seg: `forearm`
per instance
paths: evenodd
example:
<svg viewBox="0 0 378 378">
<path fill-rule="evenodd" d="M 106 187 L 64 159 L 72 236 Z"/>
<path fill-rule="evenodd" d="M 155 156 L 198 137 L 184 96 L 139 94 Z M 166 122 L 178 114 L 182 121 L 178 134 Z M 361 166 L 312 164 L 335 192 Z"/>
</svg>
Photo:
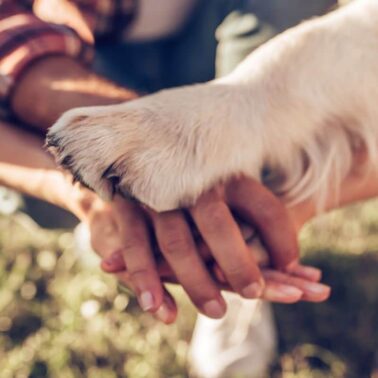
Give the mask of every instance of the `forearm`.
<svg viewBox="0 0 378 378">
<path fill-rule="evenodd" d="M 368 162 L 365 151 L 359 151 L 355 156 L 354 165 L 352 170 L 349 175 L 345 178 L 340 187 L 337 196 L 331 191 L 327 200 L 326 211 L 338 208 L 357 202 L 369 199 L 378 196 L 378 171 L 369 160 Z M 313 199 L 297 204 L 289 209 L 297 229 L 299 230 L 305 223 L 316 215 L 316 208 L 314 199 Z"/>
<path fill-rule="evenodd" d="M 68 174 L 64 173 L 57 168 L 52 158 L 43 148 L 43 139 L 3 122 L 0 122 L 0 184 L 63 208 L 82 218 L 84 208 L 87 201 L 92 198 L 93 194 L 87 190 L 71 184 L 71 180 Z"/>
<path fill-rule="evenodd" d="M 93 73 L 78 62 L 71 58 L 63 56 L 50 56 L 37 61 L 27 69 L 17 83 L 11 99 L 11 106 L 14 113 L 20 120 L 41 130 L 45 130 L 54 123 L 61 114 L 68 110 L 76 107 L 113 104 L 136 98 L 136 93 L 120 87 Z M 58 170 L 51 156 L 43 148 L 44 140 L 19 129 L 10 124 L 0 123 L 0 130 L 0 184 L 7 186 L 24 193 L 65 208 L 80 217 L 82 205 L 85 206 L 86 198 L 94 195 L 87 190 L 79 189 L 69 182 L 68 174 Z"/>
<path fill-rule="evenodd" d="M 14 112 L 19 119 L 28 124 L 44 130 L 51 126 L 61 114 L 68 110 L 76 107 L 114 104 L 133 99 L 137 96 L 135 92 L 119 87 L 111 82 L 93 73 L 72 58 L 61 56 L 50 56 L 37 61 L 26 70 L 17 84 L 11 99 L 11 105 Z"/>
</svg>

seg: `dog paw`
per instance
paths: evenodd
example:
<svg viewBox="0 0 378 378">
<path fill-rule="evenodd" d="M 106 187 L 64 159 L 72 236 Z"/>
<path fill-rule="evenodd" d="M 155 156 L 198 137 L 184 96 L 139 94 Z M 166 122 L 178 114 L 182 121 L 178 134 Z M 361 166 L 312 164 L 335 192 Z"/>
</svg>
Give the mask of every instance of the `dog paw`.
<svg viewBox="0 0 378 378">
<path fill-rule="evenodd" d="M 206 84 L 165 91 L 130 102 L 113 106 L 74 109 L 64 114 L 50 130 L 47 139 L 47 144 L 61 166 L 71 171 L 75 179 L 96 192 L 103 198 L 109 199 L 116 193 L 132 197 L 158 211 L 164 211 L 192 204 L 202 192 L 233 175 L 240 173 L 257 176 L 259 164 L 256 160 L 261 155 L 256 149 L 251 152 L 249 138 L 244 137 L 242 122 L 230 122 L 235 119 L 230 103 L 237 103 L 236 94 L 225 85 Z"/>
<path fill-rule="evenodd" d="M 268 184 L 273 191 L 293 203 L 316 197 L 321 205 L 332 188 L 338 188 L 350 170 L 353 159 L 351 140 L 361 140 L 370 152 L 370 156 L 377 156 L 376 130 L 377 108 L 373 99 L 377 97 L 376 77 L 378 78 L 375 27 L 369 13 L 361 1 L 361 16 L 354 14 L 354 6 L 334 13 L 322 19 L 309 21 L 279 36 L 252 54 L 227 78 L 209 83 L 165 91 L 123 104 L 112 106 L 75 109 L 64 114 L 48 133 L 48 144 L 57 158 L 57 162 L 71 171 L 76 179 L 91 188 L 104 198 L 110 198 L 116 193 L 132 197 L 158 211 L 163 211 L 191 205 L 203 192 L 235 175 L 243 175 L 260 179 L 262 169 L 267 167 L 269 172 L 277 173 Z M 356 37 L 350 38 L 351 33 L 356 33 Z M 353 24 L 347 20 L 353 16 Z"/>
</svg>

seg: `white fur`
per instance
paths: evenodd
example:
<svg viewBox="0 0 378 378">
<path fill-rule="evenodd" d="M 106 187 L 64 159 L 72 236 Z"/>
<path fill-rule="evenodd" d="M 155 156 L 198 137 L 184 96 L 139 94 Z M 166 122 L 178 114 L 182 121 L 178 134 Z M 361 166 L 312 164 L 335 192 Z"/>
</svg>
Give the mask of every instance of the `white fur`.
<svg viewBox="0 0 378 378">
<path fill-rule="evenodd" d="M 263 167 L 268 166 L 282 179 L 270 182 L 272 189 L 293 203 L 315 196 L 320 207 L 331 190 L 337 195 L 337 189 L 351 168 L 354 144 L 363 142 L 373 162 L 377 164 L 378 128 L 378 0 L 359 0 L 324 17 L 306 22 L 282 34 L 253 53 L 230 76 L 204 84 L 164 91 L 124 104 L 113 106 L 75 109 L 65 114 L 51 129 L 49 138 L 54 140 L 54 150 L 60 163 L 65 156 L 72 156 L 69 169 L 80 174 L 82 180 L 105 198 L 111 196 L 111 185 L 101 175 L 110 165 L 114 165 L 113 175 L 121 177 L 119 188 L 158 211 L 162 211 L 192 204 L 202 192 L 232 176 L 242 174 L 260 179 Z"/>
</svg>

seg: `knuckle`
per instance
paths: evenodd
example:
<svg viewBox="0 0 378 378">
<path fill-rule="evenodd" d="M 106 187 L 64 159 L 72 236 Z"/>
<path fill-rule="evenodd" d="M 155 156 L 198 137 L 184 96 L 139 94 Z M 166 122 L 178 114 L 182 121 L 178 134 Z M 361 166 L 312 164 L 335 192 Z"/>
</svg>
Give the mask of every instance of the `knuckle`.
<svg viewBox="0 0 378 378">
<path fill-rule="evenodd" d="M 267 197 L 269 198 L 261 199 L 257 207 L 257 213 L 261 221 L 265 223 L 275 223 L 287 221 L 287 214 L 286 210 L 284 206 L 277 198 L 273 196 Z"/>
<path fill-rule="evenodd" d="M 163 253 L 168 255 L 187 254 L 192 248 L 193 243 L 191 234 L 187 227 L 186 223 L 174 217 L 165 219 L 165 224 L 161 231 L 157 234 L 158 242 Z"/>
<path fill-rule="evenodd" d="M 131 253 L 134 251 L 140 251 L 141 249 L 145 249 L 146 245 L 146 239 L 145 234 L 137 231 L 129 233 L 131 234 L 124 238 L 123 244 L 123 248 L 126 252 Z"/>
<path fill-rule="evenodd" d="M 168 255 L 178 255 L 182 256 L 190 254 L 192 244 L 189 237 L 178 232 L 177 233 L 171 232 L 163 237 L 160 242 L 162 251 Z"/>
<path fill-rule="evenodd" d="M 209 231 L 218 231 L 220 227 L 224 224 L 225 218 L 225 209 L 223 204 L 219 203 L 214 203 L 207 205 L 203 210 L 203 217 L 206 221 L 206 226 Z"/>
<path fill-rule="evenodd" d="M 249 283 L 253 280 L 253 276 L 251 271 L 247 268 L 246 264 L 231 264 L 228 268 L 226 272 L 225 272 L 228 279 L 233 286 L 242 287 L 246 286 Z"/>
<path fill-rule="evenodd" d="M 155 275 L 155 270 L 148 266 L 137 266 L 133 268 L 130 268 L 129 271 L 129 276 L 131 281 L 134 282 L 140 280 L 145 280 L 146 277 L 151 277 Z"/>
<path fill-rule="evenodd" d="M 184 289 L 186 290 L 190 297 L 194 298 L 199 299 L 206 296 L 205 293 L 207 288 L 201 280 L 194 279 L 196 278 L 191 276 L 190 277 L 189 271 L 186 275 L 186 277 L 182 275 L 181 279 Z"/>
<path fill-rule="evenodd" d="M 239 265 L 235 264 L 231 264 L 227 269 L 226 273 L 229 279 L 234 281 L 241 280 L 241 278 L 245 276 L 245 268 Z"/>
</svg>

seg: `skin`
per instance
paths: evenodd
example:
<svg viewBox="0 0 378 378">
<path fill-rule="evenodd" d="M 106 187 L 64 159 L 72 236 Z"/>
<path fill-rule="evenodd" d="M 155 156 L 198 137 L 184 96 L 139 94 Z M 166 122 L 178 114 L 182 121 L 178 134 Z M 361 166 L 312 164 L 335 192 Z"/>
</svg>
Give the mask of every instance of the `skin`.
<svg viewBox="0 0 378 378">
<path fill-rule="evenodd" d="M 159 276 L 162 275 L 164 280 L 171 281 L 174 274 L 177 278 L 179 283 L 183 285 L 201 311 L 214 317 L 219 317 L 225 312 L 225 306 L 220 313 L 214 306 L 206 309 L 206 302 L 215 298 L 223 302 L 218 285 L 224 286 L 210 278 L 201 258 L 197 258 L 190 275 L 182 276 L 188 269 L 188 261 L 184 259 L 181 251 L 168 254 L 174 270 L 167 270 L 167 264 L 160 266 L 160 272 L 156 272 L 155 259 L 151 251 L 149 227 L 153 219 L 161 225 L 166 225 L 167 214 L 158 215 L 144 209 L 134 203 L 119 197 L 110 203 L 104 202 L 93 193 L 77 185 L 72 185 L 70 177 L 56 168 L 51 158 L 42 148 L 43 140 L 9 124 L 0 123 L 0 130 L 2 137 L 0 143 L 0 183 L 64 208 L 72 212 L 80 219 L 88 224 L 91 231 L 93 248 L 104 260 L 115 252 L 122 251 L 121 260 L 127 262 L 129 270 L 118 274 L 120 281 L 133 287 L 137 295 L 147 291 L 153 292 L 157 307 L 147 310 L 155 313 L 162 314 L 163 320 L 171 319 L 164 308 L 171 306 L 174 315 L 176 308 L 165 290 Z M 274 291 L 268 292 L 262 296 L 269 300 L 279 300 L 283 302 L 298 301 L 302 295 L 302 291 L 287 292 L 287 286 L 273 286 Z M 158 240 L 163 246 L 174 233 L 158 229 Z M 202 257 L 208 259 L 212 257 L 212 252 L 201 242 L 198 247 Z M 232 240 L 229 248 L 238 248 L 248 255 L 252 255 L 249 249 L 243 249 L 246 243 L 241 239 L 241 245 L 234 245 Z M 197 212 L 211 222 L 213 215 L 208 213 L 205 206 L 203 213 L 199 204 Z M 170 221 L 183 214 L 178 211 L 168 215 Z M 220 258 L 228 259 L 229 251 L 221 251 Z M 221 228 L 227 228 L 230 224 L 222 221 Z M 188 258 L 193 260 L 192 251 L 187 250 Z M 186 224 L 182 223 L 183 228 L 190 232 Z M 193 250 L 197 251 L 197 245 L 193 242 Z M 181 239 L 181 228 L 176 235 Z M 325 287 L 325 295 L 330 291 Z M 203 283 L 203 277 L 209 281 Z M 204 272 L 201 278 L 200 269 Z M 165 256 L 165 250 L 160 254 Z M 209 237 L 216 238 L 216 234 Z M 234 226 L 234 220 L 230 226 Z M 187 240 L 191 238 L 190 233 Z"/>
<path fill-rule="evenodd" d="M 260 270 L 265 281 L 265 285 L 262 297 L 271 301 L 286 303 L 293 303 L 299 300 L 318 302 L 325 300 L 329 295 L 329 288 L 324 285 L 318 283 L 321 277 L 321 272 L 314 268 L 300 265 L 296 259 L 282 271 L 273 270 L 266 267 Z M 367 162 L 364 151 L 356 151 L 354 168 L 350 174 L 343 183 L 339 199 L 337 201 L 333 198 L 328 200 L 327 209 L 331 209 L 375 197 L 378 192 L 378 172 L 372 170 Z M 315 216 L 315 208 L 312 201 L 307 201 L 298 204 L 288 209 L 288 214 L 297 234 L 306 222 Z M 218 287 L 228 290 L 232 289 L 225 273 L 215 260 L 208 248 L 203 242 L 198 242 L 197 247 L 208 267 L 213 261 L 213 273 L 217 280 Z M 107 259 L 103 260 L 102 267 L 104 271 L 115 273 L 116 272 L 124 274 L 125 280 L 131 286 L 129 266 L 125 262 L 122 252 L 117 251 Z M 245 190 L 246 198 L 240 197 L 241 203 L 247 203 L 251 185 L 256 185 L 254 194 L 260 185 L 250 180 L 242 178 L 237 185 L 232 184 L 230 196 L 234 195 L 235 191 L 240 195 L 240 189 L 235 189 L 238 185 Z M 158 266 L 158 270 L 163 278 L 170 282 L 177 282 L 177 277 L 163 259 Z M 167 305 L 166 310 L 156 313 L 167 323 L 174 321 L 177 314 L 177 309 Z M 272 202 L 267 195 L 266 205 L 270 206 Z M 292 291 L 293 287 L 300 290 L 301 294 Z M 179 233 L 175 238 L 187 237 Z M 259 205 L 263 206 L 264 202 L 260 198 Z M 212 219 L 212 214 L 208 213 L 208 219 Z M 254 251 L 249 247 L 249 253 Z M 213 194 L 206 193 L 205 197 Z"/>
<path fill-rule="evenodd" d="M 0 127 L 2 138 L 0 142 L 0 183 L 67 209 L 90 226 L 93 249 L 104 259 L 103 268 L 109 272 L 115 272 L 120 281 L 133 288 L 143 309 L 151 312 L 166 323 L 173 321 L 177 313 L 174 302 L 165 289 L 160 276 L 166 281 L 176 281 L 182 285 L 199 311 L 215 319 L 223 316 L 226 309 L 220 290 L 225 287 L 235 291 L 247 298 L 261 297 L 268 300 L 290 303 L 303 299 L 317 301 L 326 299 L 329 294 L 329 288 L 316 282 L 320 279 L 320 271 L 299 265 L 296 233 L 306 220 L 314 215 L 312 203 L 301 204 L 289 210 L 263 186 L 252 180 L 245 178 L 234 180 L 203 195 L 193 208 L 158 214 L 119 197 L 110 203 L 105 203 L 93 193 L 77 185 L 72 185 L 69 176 L 57 168 L 51 158 L 42 148 L 43 140 L 11 125 L 2 123 Z M 42 59 L 29 68 L 18 83 L 11 101 L 12 107 L 18 118 L 43 133 L 63 112 L 73 107 L 115 103 L 135 98 L 136 93 L 119 87 L 92 73 L 73 60 L 63 57 L 52 57 Z M 267 246 L 272 266 L 281 271 L 261 270 L 249 246 L 245 243 L 239 228 L 231 214 L 235 209 L 244 216 L 249 224 L 256 228 Z M 375 187 L 366 195 L 367 185 L 359 187 L 355 184 L 356 194 L 345 193 L 346 202 L 375 195 Z M 191 225 L 187 223 L 188 215 L 199 231 L 202 243 L 193 237 Z M 212 272 L 204 262 L 204 255 L 214 264 Z M 152 249 L 157 250 L 161 257 L 157 259 Z M 151 243 L 156 238 L 156 247 Z"/>
</svg>

